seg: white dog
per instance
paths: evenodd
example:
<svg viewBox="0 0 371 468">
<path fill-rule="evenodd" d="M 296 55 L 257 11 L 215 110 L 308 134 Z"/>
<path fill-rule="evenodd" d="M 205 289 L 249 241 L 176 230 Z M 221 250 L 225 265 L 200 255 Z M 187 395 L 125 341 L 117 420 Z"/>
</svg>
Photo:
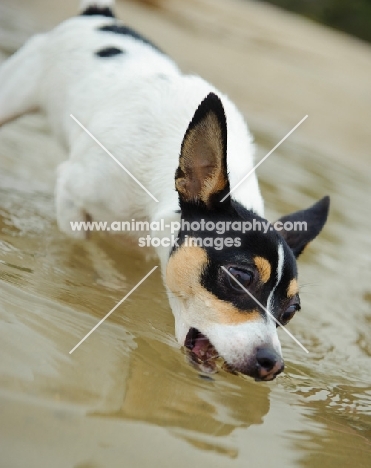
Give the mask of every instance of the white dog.
<svg viewBox="0 0 371 468">
<path fill-rule="evenodd" d="M 268 232 L 231 230 L 221 236 L 215 230 L 195 232 L 194 224 L 224 222 L 237 227 L 242 223 L 263 222 L 263 203 L 255 174 L 251 174 L 229 197 L 229 191 L 252 169 L 254 149 L 251 136 L 241 115 L 229 99 L 200 77 L 183 75 L 174 62 L 149 41 L 116 19 L 109 0 L 84 1 L 81 15 L 64 22 L 49 33 L 34 36 L 0 68 L 0 125 L 35 108 L 42 108 L 47 114 L 53 131 L 69 149 L 69 159 L 59 167 L 56 191 L 56 209 L 58 225 L 68 235 L 81 236 L 85 233 L 71 230 L 71 222 L 89 219 L 106 222 L 133 220 L 164 221 L 165 225 L 182 220 L 176 245 L 157 248 L 164 280 L 175 319 L 176 336 L 180 344 L 187 347 L 198 362 L 209 362 L 214 356 L 222 356 L 230 368 L 262 380 L 270 380 L 283 370 L 283 360 L 275 323 L 286 324 L 300 307 L 297 284 L 296 258 L 308 243 L 319 234 L 327 218 L 329 199 L 325 197 L 310 208 L 282 218 L 282 222 L 300 220 L 308 223 L 306 232 L 286 231 L 277 232 L 271 227 Z M 147 190 L 151 196 L 126 172 L 121 169 L 85 131 L 70 118 L 71 114 L 90 131 Z M 216 237 L 222 237 L 223 249 L 216 248 Z M 170 236 L 166 230 L 161 236 Z"/>
</svg>

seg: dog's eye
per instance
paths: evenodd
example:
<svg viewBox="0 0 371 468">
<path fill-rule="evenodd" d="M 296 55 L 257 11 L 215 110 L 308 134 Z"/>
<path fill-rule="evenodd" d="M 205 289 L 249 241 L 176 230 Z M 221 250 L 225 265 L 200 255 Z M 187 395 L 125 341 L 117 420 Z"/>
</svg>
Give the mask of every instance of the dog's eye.
<svg viewBox="0 0 371 468">
<path fill-rule="evenodd" d="M 229 267 L 228 272 L 245 288 L 247 288 L 252 282 L 254 277 L 253 272 L 243 269 L 233 267 Z M 228 278 L 230 286 L 234 289 L 238 291 L 243 291 L 243 290 L 239 284 L 235 281 L 228 275 Z"/>
<path fill-rule="evenodd" d="M 301 308 L 299 303 L 292 303 L 294 304 L 290 304 L 290 305 L 281 316 L 280 320 L 280 324 L 285 325 L 292 319 L 296 312 L 300 310 L 300 308 Z"/>
</svg>

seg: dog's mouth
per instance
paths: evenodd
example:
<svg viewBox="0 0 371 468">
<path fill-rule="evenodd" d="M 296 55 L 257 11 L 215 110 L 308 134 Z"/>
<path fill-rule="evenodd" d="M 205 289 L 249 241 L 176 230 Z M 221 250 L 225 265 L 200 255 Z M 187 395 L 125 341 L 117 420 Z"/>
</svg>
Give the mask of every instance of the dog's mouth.
<svg viewBox="0 0 371 468">
<path fill-rule="evenodd" d="M 276 377 L 282 370 L 276 373 L 269 373 L 266 375 L 259 373 L 257 368 L 253 368 L 248 371 L 243 369 L 239 370 L 225 361 L 220 362 L 221 357 L 214 346 L 207 337 L 194 327 L 191 327 L 188 332 L 185 339 L 184 346 L 186 349 L 189 362 L 199 371 L 206 374 L 212 374 L 217 372 L 217 361 L 222 369 L 230 373 L 235 374 L 241 373 L 245 375 L 248 375 L 258 381 L 270 381 L 276 378 Z"/>
<path fill-rule="evenodd" d="M 219 355 L 215 348 L 211 343 L 208 338 L 195 328 L 191 327 L 187 334 L 184 345 L 188 351 L 189 349 L 188 356 L 191 362 L 197 369 L 207 373 L 212 373 L 216 372 L 216 360 L 219 356 Z"/>
</svg>

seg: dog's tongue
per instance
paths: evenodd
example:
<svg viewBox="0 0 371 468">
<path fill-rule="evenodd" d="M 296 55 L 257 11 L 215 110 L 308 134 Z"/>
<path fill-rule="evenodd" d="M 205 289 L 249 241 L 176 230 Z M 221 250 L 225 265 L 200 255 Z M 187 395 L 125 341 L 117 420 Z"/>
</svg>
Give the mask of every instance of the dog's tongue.
<svg viewBox="0 0 371 468">
<path fill-rule="evenodd" d="M 195 341 L 195 343 L 191 351 L 201 360 L 205 360 L 212 357 L 212 353 L 213 349 L 215 351 L 214 347 L 212 346 L 210 342 L 203 334 L 199 333 Z"/>
<path fill-rule="evenodd" d="M 212 373 L 216 371 L 216 365 L 215 360 L 218 356 L 217 352 L 214 347 L 207 338 L 201 333 L 197 330 L 193 329 L 189 334 L 186 341 L 186 347 L 190 350 L 189 356 L 191 361 L 197 368 L 203 372 Z"/>
</svg>

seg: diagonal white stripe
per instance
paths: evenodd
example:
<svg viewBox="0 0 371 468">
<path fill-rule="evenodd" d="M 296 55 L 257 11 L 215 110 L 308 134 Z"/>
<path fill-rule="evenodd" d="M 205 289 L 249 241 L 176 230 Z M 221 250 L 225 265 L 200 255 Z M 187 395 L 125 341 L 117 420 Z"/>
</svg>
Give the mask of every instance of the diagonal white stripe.
<svg viewBox="0 0 371 468">
<path fill-rule="evenodd" d="M 273 298 L 274 293 L 281 279 L 282 275 L 284 260 L 284 251 L 281 242 L 278 246 L 278 256 L 277 275 L 277 279 L 276 283 L 270 292 L 267 302 L 267 308 L 271 308 L 271 302 Z"/>
<path fill-rule="evenodd" d="M 130 292 L 113 307 L 110 312 L 108 312 L 104 318 L 100 320 L 96 326 L 94 326 L 92 330 L 73 348 L 69 352 L 69 354 L 72 354 L 90 335 L 109 317 L 127 298 L 146 280 L 158 267 L 159 266 L 155 266 L 150 272 L 146 274 L 144 278 L 134 287 L 130 290 Z"/>
<path fill-rule="evenodd" d="M 239 181 L 229 192 L 228 194 L 224 196 L 222 200 L 219 202 L 222 202 L 248 178 L 266 159 L 288 138 L 308 117 L 308 115 L 306 115 L 285 137 L 264 157 Z"/>
<path fill-rule="evenodd" d="M 107 153 L 125 172 L 155 201 L 158 202 L 158 201 L 146 188 L 129 170 L 125 168 L 125 166 L 112 155 L 112 153 L 107 150 L 101 142 L 97 140 L 97 138 L 93 136 L 89 130 L 71 114 L 70 115 L 70 116 L 88 135 Z"/>
<path fill-rule="evenodd" d="M 273 319 L 275 323 L 281 327 L 306 353 L 310 353 L 309 352 L 291 333 L 282 325 L 280 323 L 260 302 L 228 271 L 223 265 L 222 269 L 240 286 L 261 308 Z"/>
</svg>

